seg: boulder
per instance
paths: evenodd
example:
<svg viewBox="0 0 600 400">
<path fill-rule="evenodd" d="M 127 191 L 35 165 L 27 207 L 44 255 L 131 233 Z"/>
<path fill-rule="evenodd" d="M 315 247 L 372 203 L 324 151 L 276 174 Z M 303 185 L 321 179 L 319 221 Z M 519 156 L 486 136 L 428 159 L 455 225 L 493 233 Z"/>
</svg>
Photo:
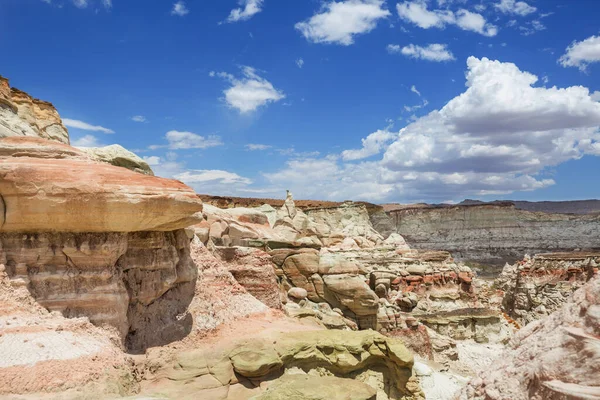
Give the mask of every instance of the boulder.
<svg viewBox="0 0 600 400">
<path fill-rule="evenodd" d="M 287 294 L 289 298 L 291 298 L 297 300 L 301 300 L 306 299 L 307 295 L 308 295 L 306 290 L 302 288 L 294 287 L 289 290 Z"/>
<path fill-rule="evenodd" d="M 112 165 L 126 168 L 133 171 L 148 175 L 154 175 L 154 174 L 149 165 L 140 157 L 117 144 L 103 147 L 80 147 L 79 149 L 88 155 L 93 160 L 107 163 Z"/>
<path fill-rule="evenodd" d="M 259 340 L 254 341 L 250 341 L 236 348 L 229 354 L 233 367 L 234 371 L 244 377 L 251 378 L 261 377 L 279 369 L 284 365 L 278 354 L 273 347 Z"/>
<path fill-rule="evenodd" d="M 369 287 L 361 276 L 341 274 L 339 275 L 325 275 L 323 278 L 328 293 L 335 299 L 337 304 L 331 304 L 335 307 L 342 305 L 344 308 L 348 309 L 358 316 L 372 316 L 376 315 L 378 307 L 378 296 Z"/>
</svg>

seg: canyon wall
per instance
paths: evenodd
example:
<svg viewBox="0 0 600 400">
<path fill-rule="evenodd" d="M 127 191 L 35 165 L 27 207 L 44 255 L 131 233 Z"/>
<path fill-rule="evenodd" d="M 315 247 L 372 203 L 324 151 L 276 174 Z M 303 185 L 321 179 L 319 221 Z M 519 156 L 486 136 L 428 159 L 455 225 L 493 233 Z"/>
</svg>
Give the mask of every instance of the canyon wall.
<svg viewBox="0 0 600 400">
<path fill-rule="evenodd" d="M 404 237 L 409 245 L 418 249 L 432 249 L 449 251 L 458 260 L 494 265 L 502 265 L 507 262 L 513 262 L 520 259 L 526 254 L 579 250 L 600 250 L 600 214 L 575 215 L 571 214 L 554 214 L 521 210 L 510 204 L 497 204 L 407 208 L 388 211 L 389 215 L 397 232 Z"/>
</svg>

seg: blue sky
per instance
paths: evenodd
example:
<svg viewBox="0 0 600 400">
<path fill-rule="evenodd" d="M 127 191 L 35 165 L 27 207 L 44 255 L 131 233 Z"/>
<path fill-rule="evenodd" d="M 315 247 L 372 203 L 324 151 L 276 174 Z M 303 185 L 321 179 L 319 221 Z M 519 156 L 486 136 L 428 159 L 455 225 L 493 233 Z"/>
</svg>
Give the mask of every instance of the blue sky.
<svg viewBox="0 0 600 400">
<path fill-rule="evenodd" d="M 599 198 L 600 142 L 600 3 L 594 0 L 489 0 L 428 0 L 400 1 L 366 0 L 218 0 L 0 0 L 0 73 L 10 79 L 12 85 L 55 104 L 69 129 L 73 145 L 90 146 L 118 143 L 146 158 L 158 175 L 180 179 L 201 193 L 261 197 L 281 197 L 290 188 L 297 198 L 366 200 L 376 202 L 459 201 L 465 198 L 492 199 L 558 200 Z"/>
</svg>

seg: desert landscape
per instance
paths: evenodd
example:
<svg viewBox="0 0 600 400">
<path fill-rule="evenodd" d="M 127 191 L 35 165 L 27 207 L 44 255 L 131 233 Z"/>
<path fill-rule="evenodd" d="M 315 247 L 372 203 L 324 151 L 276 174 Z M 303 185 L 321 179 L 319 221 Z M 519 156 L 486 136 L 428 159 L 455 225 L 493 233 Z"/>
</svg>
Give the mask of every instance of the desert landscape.
<svg viewBox="0 0 600 400">
<path fill-rule="evenodd" d="M 600 400 L 600 68 L 599 0 L 0 0 L 0 400 Z"/>
<path fill-rule="evenodd" d="M 7 399 L 204 399 L 208 400 L 333 399 L 345 400 L 472 399 L 600 399 L 600 218 L 594 201 L 578 207 L 572 204 L 471 203 L 439 206 L 296 200 L 290 192 L 278 199 L 244 198 L 198 194 L 183 182 L 156 177 L 147 162 L 120 146 L 81 148 L 71 146 L 69 134 L 52 104 L 10 87 L 8 79 L 0 78 L 0 197 L 3 217 L 0 232 L 0 397 Z"/>
</svg>

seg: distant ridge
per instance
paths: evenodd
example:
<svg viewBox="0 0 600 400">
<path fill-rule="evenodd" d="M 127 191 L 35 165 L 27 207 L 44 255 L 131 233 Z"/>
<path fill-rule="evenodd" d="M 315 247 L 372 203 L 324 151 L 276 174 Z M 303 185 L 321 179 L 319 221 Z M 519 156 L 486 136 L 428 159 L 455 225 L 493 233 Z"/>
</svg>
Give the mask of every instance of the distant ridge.
<svg viewBox="0 0 600 400">
<path fill-rule="evenodd" d="M 593 199 L 587 200 L 559 201 L 548 201 L 532 202 L 528 201 L 500 200 L 485 202 L 471 199 L 467 199 L 457 204 L 428 204 L 424 203 L 408 204 L 397 204 L 391 203 L 382 205 L 386 212 L 403 209 L 412 208 L 429 208 L 467 206 L 482 206 L 486 205 L 505 206 L 510 206 L 514 205 L 515 208 L 527 211 L 566 214 L 580 214 L 578 215 L 600 213 L 600 200 Z"/>
</svg>

